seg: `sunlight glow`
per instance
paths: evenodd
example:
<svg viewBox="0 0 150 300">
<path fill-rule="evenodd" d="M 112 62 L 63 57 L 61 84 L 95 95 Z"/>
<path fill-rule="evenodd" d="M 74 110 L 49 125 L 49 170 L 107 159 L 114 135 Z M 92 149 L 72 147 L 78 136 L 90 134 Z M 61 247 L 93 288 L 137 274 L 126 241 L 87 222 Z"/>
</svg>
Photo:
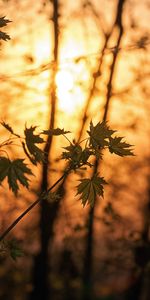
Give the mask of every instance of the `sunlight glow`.
<svg viewBox="0 0 150 300">
<path fill-rule="evenodd" d="M 37 43 L 35 45 L 35 58 L 38 64 L 41 64 L 39 63 L 43 62 L 43 57 L 46 60 L 48 60 L 50 56 L 51 50 L 51 46 L 49 42 L 49 38 L 48 40 L 44 35 L 41 40 Z"/>
<path fill-rule="evenodd" d="M 65 70 L 61 70 L 63 71 L 58 71 L 56 77 L 56 84 L 59 90 L 63 91 L 62 92 L 66 90 L 67 91 L 71 91 L 73 87 L 74 83 L 73 77 L 72 77 L 71 73 Z"/>
<path fill-rule="evenodd" d="M 56 76 L 57 93 L 59 104 L 60 109 L 69 113 L 72 113 L 75 107 L 74 106 L 74 101 L 72 101 L 72 93 L 74 84 L 74 80 L 72 75 L 69 71 L 63 70 L 59 70 Z"/>
</svg>

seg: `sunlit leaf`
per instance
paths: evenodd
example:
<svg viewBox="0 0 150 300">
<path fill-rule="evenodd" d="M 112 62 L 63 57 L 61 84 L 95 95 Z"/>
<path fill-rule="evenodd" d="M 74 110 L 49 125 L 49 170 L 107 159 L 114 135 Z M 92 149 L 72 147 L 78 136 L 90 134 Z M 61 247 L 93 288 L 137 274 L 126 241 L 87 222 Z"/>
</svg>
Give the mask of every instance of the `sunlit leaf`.
<svg viewBox="0 0 150 300">
<path fill-rule="evenodd" d="M 24 148 L 26 154 L 27 154 L 32 163 L 34 163 L 36 166 L 37 162 L 45 161 L 44 160 L 44 153 L 41 149 L 36 146 L 36 144 L 40 144 L 44 143 L 43 137 L 42 139 L 39 134 L 34 134 L 34 132 L 36 128 L 36 126 L 32 127 L 32 126 L 29 128 L 25 128 L 25 132 L 24 130 L 25 136 L 26 146 L 26 148 L 24 144 Z"/>
<path fill-rule="evenodd" d="M 69 133 L 70 133 L 70 131 L 66 131 L 63 129 L 58 128 L 54 129 L 51 129 L 42 131 L 42 134 L 53 136 L 52 135 L 58 136 L 59 135 L 63 135 Z"/>
<path fill-rule="evenodd" d="M 96 196 L 102 196 L 103 198 L 103 185 L 106 184 L 106 183 L 103 177 L 99 177 L 98 175 L 95 175 L 91 178 L 87 178 L 79 180 L 82 182 L 77 186 L 77 195 L 80 194 L 81 194 L 81 196 L 80 198 L 82 202 L 83 206 L 85 206 L 87 202 L 88 203 L 92 206 L 94 205 L 96 198 Z"/>
<path fill-rule="evenodd" d="M 0 160 L 0 185 L 7 176 L 9 187 L 14 193 L 16 195 L 19 189 L 18 183 L 20 183 L 27 188 L 28 188 L 29 184 L 28 182 L 29 180 L 25 175 L 25 174 L 32 175 L 32 171 L 28 168 L 23 159 L 17 159 L 12 161 L 7 158 L 3 157 L 1 157 Z"/>
<path fill-rule="evenodd" d="M 91 146 L 97 149 L 99 146 L 99 148 L 103 148 L 108 145 L 108 140 L 115 131 L 110 129 L 106 122 L 104 122 L 104 121 L 100 123 L 99 121 L 95 127 L 92 122 L 91 120 L 90 126 L 90 130 L 88 131 L 87 131 L 90 137 L 90 141 L 89 142 L 90 146 Z"/>
<path fill-rule="evenodd" d="M 109 151 L 112 153 L 114 153 L 118 155 L 123 157 L 124 156 L 128 156 L 128 155 L 132 156 L 135 154 L 132 152 L 133 150 L 131 147 L 133 146 L 125 142 L 122 142 L 123 137 L 113 137 L 115 138 L 110 137 L 109 142 L 110 140 L 109 145 Z"/>
</svg>

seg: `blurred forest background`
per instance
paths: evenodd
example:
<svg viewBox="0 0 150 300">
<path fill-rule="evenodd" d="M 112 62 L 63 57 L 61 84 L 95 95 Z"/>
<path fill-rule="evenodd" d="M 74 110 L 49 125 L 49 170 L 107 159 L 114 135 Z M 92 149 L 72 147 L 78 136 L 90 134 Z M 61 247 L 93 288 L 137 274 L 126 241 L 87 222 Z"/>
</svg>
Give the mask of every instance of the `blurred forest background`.
<svg viewBox="0 0 150 300">
<path fill-rule="evenodd" d="M 136 156 L 124 159 L 105 153 L 103 161 L 96 168 L 109 184 L 105 188 L 104 199 L 97 199 L 95 206 L 91 208 L 87 206 L 83 208 L 79 199 L 75 195 L 75 187 L 79 178 L 78 174 L 70 175 L 59 187 L 60 198 L 54 202 L 44 201 L 31 212 L 12 232 L 9 237 L 20 239 L 25 255 L 14 262 L 8 256 L 0 258 L 0 299 L 13 300 L 79 300 L 109 299 L 120 300 L 150 300 L 150 258 L 149 237 L 150 203 L 149 167 L 150 155 L 149 95 L 150 73 L 149 67 L 150 57 L 150 41 L 149 32 L 150 4 L 148 0 L 78 0 L 74 1 L 64 0 L 0 0 L 0 14 L 11 20 L 6 29 L 11 37 L 10 41 L 0 43 L 0 118 L 10 124 L 19 133 L 23 132 L 24 124 L 37 125 L 41 129 L 61 127 L 72 132 L 70 137 L 75 139 L 84 138 L 90 121 L 96 122 L 104 120 L 108 120 L 110 126 L 134 146 Z M 30 191 L 21 188 L 17 199 L 8 190 L 7 183 L 0 188 L 0 228 L 1 232 L 31 203 L 36 199 L 38 192 L 51 186 L 64 170 L 64 162 L 59 160 L 62 149 L 66 145 L 63 138 L 48 138 L 44 148 L 48 153 L 48 163 L 33 168 L 36 175 L 30 183 Z M 22 154 L 18 148 L 13 148 L 12 156 Z M 7 132 L 1 127 L 1 141 Z"/>
</svg>

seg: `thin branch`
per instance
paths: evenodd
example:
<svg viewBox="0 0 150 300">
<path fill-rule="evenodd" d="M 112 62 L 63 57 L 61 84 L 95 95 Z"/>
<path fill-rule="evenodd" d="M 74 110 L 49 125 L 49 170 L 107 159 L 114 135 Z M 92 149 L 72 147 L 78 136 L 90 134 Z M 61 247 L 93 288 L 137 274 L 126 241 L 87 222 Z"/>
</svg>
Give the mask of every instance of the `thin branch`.
<svg viewBox="0 0 150 300">
<path fill-rule="evenodd" d="M 25 216 L 26 215 L 39 203 L 43 200 L 42 195 L 41 193 L 41 197 L 40 197 L 29 206 L 15 221 L 0 235 L 0 241 L 1 241 L 8 235 L 10 231 L 12 231 L 13 228 L 16 227 L 16 226 Z M 62 181 L 66 175 L 66 173 L 65 173 L 48 189 L 47 193 L 49 193 L 58 183 Z"/>
</svg>

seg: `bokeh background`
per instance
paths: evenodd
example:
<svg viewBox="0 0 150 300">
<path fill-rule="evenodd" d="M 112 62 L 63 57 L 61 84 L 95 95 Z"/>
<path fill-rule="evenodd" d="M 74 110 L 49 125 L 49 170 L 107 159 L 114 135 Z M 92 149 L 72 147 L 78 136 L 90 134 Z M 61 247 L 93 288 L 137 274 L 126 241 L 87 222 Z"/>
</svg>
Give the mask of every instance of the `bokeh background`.
<svg viewBox="0 0 150 300">
<path fill-rule="evenodd" d="M 8 256 L 0 257 L 0 299 L 17 300 L 83 299 L 148 300 L 150 296 L 149 289 L 150 278 L 149 261 L 150 256 L 149 241 L 150 190 L 149 181 L 150 176 L 149 169 L 150 154 L 149 95 L 150 74 L 149 69 L 150 55 L 149 51 L 150 45 L 149 29 L 150 7 L 149 1 L 129 0 L 78 0 L 74 1 L 64 0 L 31 0 L 0 0 L 0 17 L 5 16 L 13 22 L 8 24 L 5 31 L 11 36 L 11 40 L 0 44 L 0 102 L 1 120 L 8 122 L 19 135 L 23 133 L 25 124 L 38 126 L 40 130 L 47 129 L 50 125 L 70 130 L 69 139 L 85 138 L 91 118 L 94 123 L 104 120 L 108 120 L 109 125 L 134 146 L 135 157 L 121 158 L 104 152 L 103 160 L 97 169 L 109 184 L 105 188 L 104 199 L 98 199 L 93 209 L 88 206 L 83 207 L 75 190 L 80 174 L 74 174 L 68 177 L 61 187 L 61 198 L 53 204 L 46 201 L 35 208 L 16 227 L 8 237 L 20 240 L 25 255 L 15 262 Z M 0 228 L 1 232 L 31 203 L 35 200 L 40 190 L 53 184 L 64 170 L 64 162 L 59 159 L 64 146 L 68 145 L 62 136 L 52 139 L 49 149 L 49 163 L 45 166 L 32 167 L 36 176 L 31 179 L 29 191 L 22 187 L 17 198 L 8 190 L 7 181 L 0 188 Z M 23 156 L 22 149 L 17 147 L 9 150 L 10 157 Z M 1 127 L 1 141 L 8 136 L 5 129 Z"/>
</svg>

